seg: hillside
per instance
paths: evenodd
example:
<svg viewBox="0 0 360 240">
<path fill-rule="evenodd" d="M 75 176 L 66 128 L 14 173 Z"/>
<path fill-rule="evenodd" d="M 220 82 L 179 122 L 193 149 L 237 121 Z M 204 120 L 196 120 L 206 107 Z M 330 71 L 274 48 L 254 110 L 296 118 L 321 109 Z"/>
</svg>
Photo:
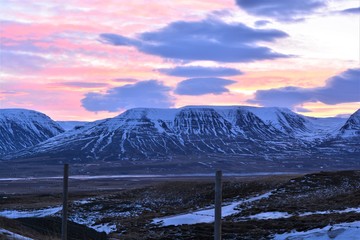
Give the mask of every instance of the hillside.
<svg viewBox="0 0 360 240">
<path fill-rule="evenodd" d="M 346 122 L 342 128 L 340 130 L 342 135 L 347 136 L 360 136 L 360 109 L 350 116 L 350 117 Z"/>
<path fill-rule="evenodd" d="M 33 146 L 63 132 L 65 131 L 54 121 L 44 114 L 35 111 L 23 109 L 0 109 L 0 155 L 18 151 L 25 148 Z"/>
<path fill-rule="evenodd" d="M 271 108 L 239 107 L 198 107 L 194 106 L 175 109 L 147 109 L 143 108 L 131 109 L 114 118 L 96 121 L 66 132 L 29 149 L 20 152 L 16 157 L 28 157 L 45 155 L 60 155 L 78 159 L 101 160 L 134 159 L 165 157 L 176 155 L 181 155 L 185 156 L 207 154 L 249 154 L 253 155 L 284 152 L 306 147 L 308 144 L 302 137 L 310 136 L 314 128 L 314 124 L 304 117 L 296 114 L 287 109 Z"/>
<path fill-rule="evenodd" d="M 336 172 L 321 172 L 308 174 L 236 177 L 223 174 L 222 239 L 356 239 L 360 232 L 360 171 L 338 171 Z M 99 238 L 88 228 L 107 232 L 108 239 L 209 239 L 213 238 L 214 204 L 214 177 L 188 177 L 140 178 L 135 176 L 126 178 L 94 179 L 72 179 L 69 211 L 70 229 L 78 228 L 71 234 L 80 233 L 80 226 L 95 239 L 104 239 L 98 232 Z M 0 199 L 0 215 L 11 219 L 0 218 L 0 227 L 29 237 L 44 233 L 59 238 L 61 207 L 61 179 L 44 178 L 40 180 L 25 180 L 31 182 L 31 186 L 36 185 L 40 191 L 25 190 L 29 194 L 15 193 L 17 188 L 24 191 L 23 185 L 10 180 L 0 183 L 8 186 Z"/>
<path fill-rule="evenodd" d="M 96 163 L 101 174 L 110 174 L 118 168 L 123 172 L 155 172 L 159 173 L 204 172 L 212 171 L 217 168 L 226 168 L 243 172 L 249 171 L 256 172 L 281 171 L 304 171 L 324 169 L 353 169 L 360 165 L 359 157 L 360 151 L 360 136 L 355 134 L 358 126 L 355 113 L 349 119 L 339 118 L 313 118 L 300 115 L 283 108 L 265 108 L 242 106 L 189 106 L 176 109 L 137 108 L 128 110 L 116 117 L 83 124 L 37 144 L 2 157 L 3 160 L 19 161 L 28 163 L 37 159 L 35 164 L 47 163 L 54 164 L 66 162 L 84 164 L 78 169 L 78 173 L 91 172 L 95 169 L 94 165 L 86 165 L 86 163 Z M 6 161 L 1 163 L 6 167 Z"/>
</svg>

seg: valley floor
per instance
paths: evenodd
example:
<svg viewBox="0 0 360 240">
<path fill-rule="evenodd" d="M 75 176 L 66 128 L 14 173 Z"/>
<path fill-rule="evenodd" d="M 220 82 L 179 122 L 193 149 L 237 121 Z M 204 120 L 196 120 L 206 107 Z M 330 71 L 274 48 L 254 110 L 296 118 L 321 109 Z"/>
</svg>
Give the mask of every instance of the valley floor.
<svg viewBox="0 0 360 240">
<path fill-rule="evenodd" d="M 337 172 L 327 172 L 265 176 L 226 176 L 223 181 L 223 212 L 222 233 L 223 239 L 355 239 L 360 233 L 360 171 L 339 171 Z M 197 177 L 193 176 L 153 178 L 149 176 L 145 178 L 138 178 L 76 179 L 70 179 L 70 195 L 69 217 L 71 221 L 69 229 L 70 233 L 69 239 L 97 239 L 212 239 L 213 229 L 214 179 L 208 176 Z M 13 239 L 9 234 L 25 239 L 59 239 L 61 218 L 61 179 L 39 179 L 19 180 L 11 179 L 0 181 L 0 239 Z M 83 233 L 81 237 L 74 233 Z"/>
</svg>

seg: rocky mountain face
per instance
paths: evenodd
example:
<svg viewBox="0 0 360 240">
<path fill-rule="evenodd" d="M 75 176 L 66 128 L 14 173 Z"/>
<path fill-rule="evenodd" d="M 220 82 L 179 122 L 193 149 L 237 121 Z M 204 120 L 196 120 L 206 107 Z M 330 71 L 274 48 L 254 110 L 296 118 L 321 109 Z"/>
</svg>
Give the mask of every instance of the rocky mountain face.
<svg viewBox="0 0 360 240">
<path fill-rule="evenodd" d="M 326 153 L 326 155 L 329 155 L 340 152 L 346 153 L 347 157 L 353 156 L 353 160 L 354 159 L 360 160 L 360 110 L 358 110 L 347 119 L 347 120 L 339 129 L 336 133 L 336 136 L 323 139 L 323 141 L 317 146 L 320 151 Z"/>
<path fill-rule="evenodd" d="M 349 136 L 360 136 L 360 109 L 350 116 L 350 117 L 346 122 L 344 125 L 340 130 L 342 135 Z"/>
<path fill-rule="evenodd" d="M 261 157 L 274 154 L 287 155 L 308 153 L 309 151 L 320 152 L 322 148 L 327 148 L 328 141 L 340 141 L 342 145 L 344 137 L 341 132 L 359 127 L 358 114 L 354 114 L 349 120 L 338 118 L 325 119 L 309 118 L 281 108 L 263 108 L 239 106 L 220 107 L 208 106 L 190 106 L 177 109 L 163 109 L 141 108 L 130 109 L 116 117 L 89 123 L 57 135 L 43 142 L 14 154 L 6 156 L 6 158 L 23 158 L 47 156 L 62 156 L 76 161 L 99 160 L 105 161 L 120 160 L 154 159 L 175 156 L 207 156 L 213 154 L 223 155 L 228 154 L 240 154 Z M 352 151 L 360 152 L 358 144 L 352 144 Z"/>
<path fill-rule="evenodd" d="M 35 145 L 59 134 L 65 131 L 60 126 L 47 116 L 41 113 L 34 111 L 22 109 L 0 109 L 0 155 L 18 151 L 25 148 L 30 147 Z"/>
</svg>

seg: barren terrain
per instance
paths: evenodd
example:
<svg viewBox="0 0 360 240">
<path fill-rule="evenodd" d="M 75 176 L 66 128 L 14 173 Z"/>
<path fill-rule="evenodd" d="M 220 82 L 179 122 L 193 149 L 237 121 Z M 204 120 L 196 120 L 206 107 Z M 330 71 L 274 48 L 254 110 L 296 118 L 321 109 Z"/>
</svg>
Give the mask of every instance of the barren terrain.
<svg viewBox="0 0 360 240">
<path fill-rule="evenodd" d="M 70 239 L 212 239 L 213 224 L 206 222 L 194 224 L 181 224 L 182 214 L 195 213 L 191 216 L 197 218 L 213 217 L 196 215 L 197 211 L 212 208 L 214 203 L 214 180 L 212 176 L 135 177 L 122 177 L 87 179 L 70 179 L 70 210 L 69 217 L 72 222 L 70 229 Z M 235 205 L 231 215 L 223 218 L 223 239 L 271 239 L 291 231 L 307 231 L 313 229 L 319 229 L 337 224 L 357 223 L 360 219 L 360 171 L 342 171 L 340 172 L 324 172 L 309 174 L 297 174 L 262 176 L 225 176 L 223 180 L 223 198 L 224 206 Z M 35 239 L 59 239 L 61 211 L 42 217 L 29 217 L 35 210 L 50 211 L 61 205 L 61 179 L 3 180 L 0 183 L 0 212 L 15 210 L 19 213 L 28 214 L 26 218 L 0 218 L 0 228 Z M 173 215 L 179 216 L 179 224 L 171 225 L 166 224 Z M 94 235 L 94 230 L 108 232 Z M 84 232 L 81 238 L 73 232 Z"/>
</svg>

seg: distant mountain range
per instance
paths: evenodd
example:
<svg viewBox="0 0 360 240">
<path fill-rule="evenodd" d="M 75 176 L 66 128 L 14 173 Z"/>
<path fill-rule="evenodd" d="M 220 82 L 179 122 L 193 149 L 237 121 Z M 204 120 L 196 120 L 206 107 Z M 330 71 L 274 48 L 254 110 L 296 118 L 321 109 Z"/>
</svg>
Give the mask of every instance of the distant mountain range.
<svg viewBox="0 0 360 240">
<path fill-rule="evenodd" d="M 75 162 L 101 161 L 170 159 L 174 156 L 208 156 L 213 154 L 224 157 L 237 154 L 262 158 L 270 156 L 312 156 L 324 154 L 360 154 L 360 109 L 347 119 L 341 118 L 315 118 L 302 116 L 284 108 L 266 108 L 242 106 L 188 106 L 182 108 L 172 109 L 138 108 L 128 110 L 116 117 L 87 123 L 81 122 L 63 123 L 59 125 L 44 114 L 29 110 L 17 109 L 0 109 L 0 153 L 3 159 L 17 159 L 49 157 L 56 158 L 60 156 Z M 66 132 L 60 125 L 67 126 Z"/>
<path fill-rule="evenodd" d="M 2 155 L 17 151 L 29 147 L 31 147 L 46 140 L 64 132 L 64 129 L 58 124 L 44 114 L 35 111 L 22 109 L 0 109 L 0 155 Z"/>
</svg>

